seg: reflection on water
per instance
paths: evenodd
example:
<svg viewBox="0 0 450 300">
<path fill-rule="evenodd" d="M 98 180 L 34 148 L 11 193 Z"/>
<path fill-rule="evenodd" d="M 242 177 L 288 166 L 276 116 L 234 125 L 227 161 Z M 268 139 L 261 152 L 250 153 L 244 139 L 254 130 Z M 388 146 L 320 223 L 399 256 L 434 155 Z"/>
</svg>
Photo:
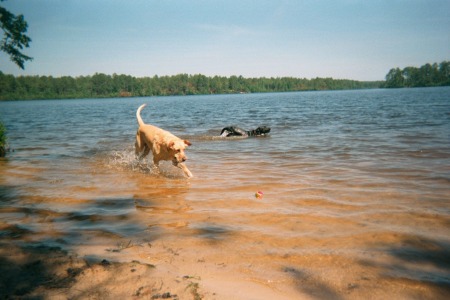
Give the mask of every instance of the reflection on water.
<svg viewBox="0 0 450 300">
<path fill-rule="evenodd" d="M 257 280 L 270 277 L 274 287 L 293 286 L 301 292 L 318 297 L 383 297 L 380 285 L 390 283 L 389 291 L 405 297 L 432 291 L 438 297 L 446 294 L 450 285 L 450 204 L 450 88 L 355 91 L 121 99 L 6 102 L 0 103 L 1 117 L 7 128 L 10 145 L 16 150 L 0 162 L 0 235 L 3 239 L 34 241 L 76 250 L 88 245 L 104 245 L 103 250 L 128 241 L 135 243 L 163 243 L 175 249 L 183 249 L 183 259 L 203 262 L 223 260 L 229 271 Z M 185 179 L 180 170 L 163 161 L 159 171 L 149 161 L 137 161 L 134 156 L 135 110 L 144 101 L 149 106 L 142 114 L 144 121 L 157 125 L 191 141 L 194 145 L 188 149 L 188 165 L 195 176 L 189 180 Z M 216 137 L 226 125 L 237 125 L 250 130 L 264 124 L 272 128 L 270 137 L 246 139 L 224 139 Z M 253 196 L 258 189 L 264 192 L 264 198 L 258 199 Z"/>
</svg>

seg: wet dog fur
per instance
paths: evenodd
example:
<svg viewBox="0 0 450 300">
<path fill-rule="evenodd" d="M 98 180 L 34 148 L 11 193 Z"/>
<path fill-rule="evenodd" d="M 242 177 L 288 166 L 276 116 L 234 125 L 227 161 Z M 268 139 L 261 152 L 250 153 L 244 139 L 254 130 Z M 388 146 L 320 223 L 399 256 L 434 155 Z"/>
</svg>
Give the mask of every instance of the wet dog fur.
<svg viewBox="0 0 450 300">
<path fill-rule="evenodd" d="M 141 159 L 145 158 L 152 150 L 154 164 L 158 167 L 161 160 L 171 161 L 173 165 L 183 170 L 184 174 L 188 177 L 193 177 L 192 173 L 189 170 L 184 163 L 187 159 L 185 152 L 185 149 L 192 144 L 187 140 L 180 139 L 171 133 L 158 127 L 144 123 L 140 115 L 141 111 L 147 104 L 142 104 L 137 110 L 136 115 L 139 126 L 136 136 L 135 149 L 135 154 Z"/>
</svg>

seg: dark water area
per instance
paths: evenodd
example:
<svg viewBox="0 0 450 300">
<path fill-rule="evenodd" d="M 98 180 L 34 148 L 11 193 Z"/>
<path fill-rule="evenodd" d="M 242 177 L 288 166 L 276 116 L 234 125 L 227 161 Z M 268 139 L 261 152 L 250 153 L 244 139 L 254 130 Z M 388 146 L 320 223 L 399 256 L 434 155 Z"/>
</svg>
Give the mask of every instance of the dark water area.
<svg viewBox="0 0 450 300">
<path fill-rule="evenodd" d="M 57 246 L 86 255 L 98 253 L 125 241 L 174 243 L 186 251 L 184 258 L 195 257 L 200 252 L 203 260 L 216 261 L 225 256 L 234 267 L 232 272 L 265 284 L 276 291 L 291 286 L 300 294 L 320 298 L 383 298 L 388 295 L 404 298 L 446 298 L 450 287 L 450 87 L 437 88 L 339 91 L 171 97 L 0 102 L 0 117 L 7 129 L 9 144 L 15 150 L 0 160 L 0 237 Z M 180 170 L 163 162 L 159 173 L 153 167 L 151 161 L 139 162 L 134 158 L 134 140 L 137 127 L 135 111 L 143 102 L 148 104 L 142 112 L 143 120 L 191 141 L 186 164 L 195 176 L 186 180 Z M 222 127 L 235 125 L 248 130 L 264 125 L 271 127 L 271 134 L 265 138 L 218 138 Z M 255 191 L 263 191 L 264 198 L 255 198 Z"/>
</svg>

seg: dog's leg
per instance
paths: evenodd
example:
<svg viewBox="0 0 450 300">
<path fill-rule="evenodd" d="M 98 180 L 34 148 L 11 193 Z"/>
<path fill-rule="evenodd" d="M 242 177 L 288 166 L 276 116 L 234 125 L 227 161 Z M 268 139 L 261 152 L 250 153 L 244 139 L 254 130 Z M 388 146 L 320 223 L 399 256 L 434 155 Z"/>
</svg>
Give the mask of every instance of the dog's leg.
<svg viewBox="0 0 450 300">
<path fill-rule="evenodd" d="M 161 170 L 159 165 L 160 159 L 158 156 L 158 154 L 153 153 L 153 164 L 152 168 L 154 173 L 159 175 L 161 174 Z"/>
<path fill-rule="evenodd" d="M 193 175 L 190 171 L 186 166 L 184 163 L 179 163 L 175 166 L 183 170 L 184 174 L 189 178 L 192 178 L 193 176 Z"/>
<path fill-rule="evenodd" d="M 139 160 L 141 160 L 147 156 L 148 155 L 150 151 L 150 147 L 146 146 L 144 146 L 144 152 L 139 156 Z"/>
<path fill-rule="evenodd" d="M 153 154 L 153 162 L 155 166 L 159 168 L 159 165 L 160 159 L 159 159 L 157 154 Z"/>
<path fill-rule="evenodd" d="M 140 154 L 144 149 L 144 148 L 146 145 L 142 141 L 139 130 L 138 130 L 136 134 L 135 149 L 135 154 L 138 158 Z"/>
</svg>

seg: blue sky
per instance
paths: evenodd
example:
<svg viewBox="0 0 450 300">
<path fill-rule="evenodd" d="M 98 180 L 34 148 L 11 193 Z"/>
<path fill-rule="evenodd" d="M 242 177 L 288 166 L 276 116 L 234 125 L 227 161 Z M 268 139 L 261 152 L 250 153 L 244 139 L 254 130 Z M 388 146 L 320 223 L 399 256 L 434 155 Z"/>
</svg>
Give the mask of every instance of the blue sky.
<svg viewBox="0 0 450 300">
<path fill-rule="evenodd" d="M 0 53 L 0 70 L 4 73 L 18 75 L 36 75 L 69 76 L 92 75 L 96 73 L 133 75 L 137 77 L 171 75 L 183 73 L 226 76 L 239 75 L 246 77 L 279 77 L 288 76 L 304 78 L 327 77 L 361 80 L 383 80 L 391 67 L 420 66 L 424 64 L 450 60 L 450 0 L 295 0 L 290 1 L 206 0 L 108 0 L 8 0 L 0 4 L 15 14 L 23 14 L 29 26 L 28 34 L 32 39 L 31 46 L 23 51 L 35 60 L 27 62 L 24 71 L 12 64 L 6 54 Z"/>
</svg>

